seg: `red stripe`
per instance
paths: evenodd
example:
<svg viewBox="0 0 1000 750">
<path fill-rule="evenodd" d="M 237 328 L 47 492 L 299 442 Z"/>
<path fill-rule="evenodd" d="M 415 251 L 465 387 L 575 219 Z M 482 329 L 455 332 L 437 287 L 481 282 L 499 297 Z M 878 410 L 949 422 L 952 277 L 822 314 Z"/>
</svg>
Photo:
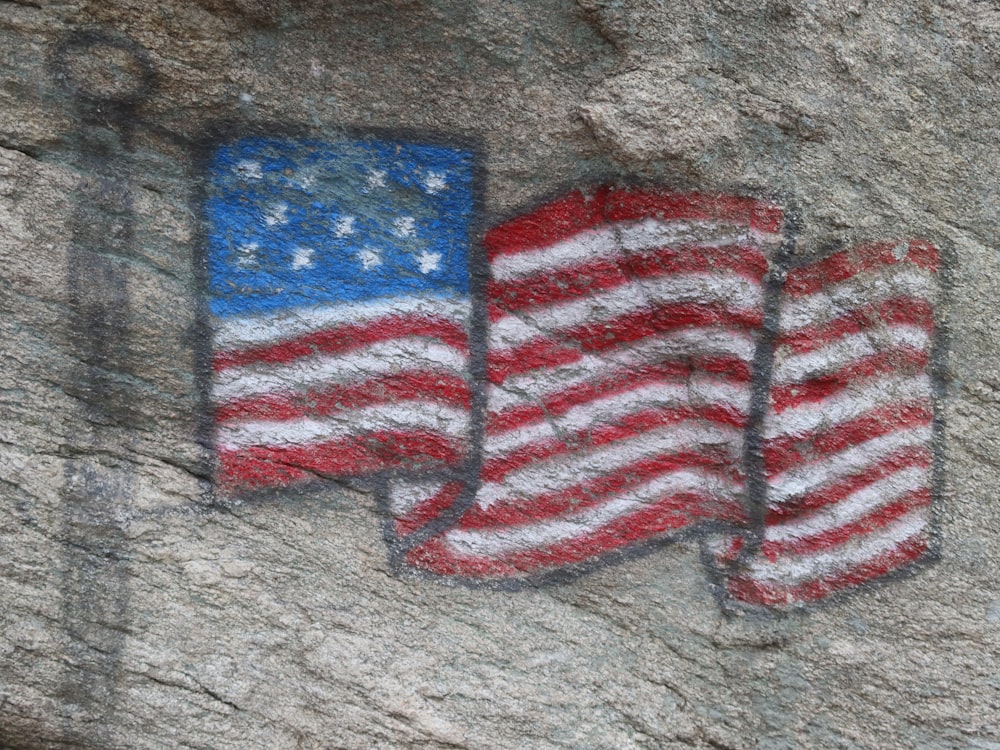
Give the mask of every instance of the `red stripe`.
<svg viewBox="0 0 1000 750">
<path fill-rule="evenodd" d="M 234 367 L 257 363 L 284 364 L 299 358 L 319 353 L 342 353 L 380 342 L 411 336 L 435 338 L 467 354 L 468 350 L 467 336 L 462 326 L 443 318 L 429 316 L 391 315 L 368 323 L 346 325 L 311 333 L 278 343 L 217 352 L 213 355 L 212 366 L 214 371 L 218 372 Z"/>
<path fill-rule="evenodd" d="M 744 420 L 741 414 L 738 419 L 731 411 L 720 407 L 706 407 L 702 408 L 683 407 L 677 408 L 649 409 L 615 418 L 612 423 L 593 425 L 577 431 L 563 439 L 551 439 L 536 441 L 525 445 L 503 456 L 486 461 L 482 469 L 483 481 L 499 482 L 508 474 L 532 463 L 549 460 L 561 455 L 598 448 L 619 441 L 641 436 L 652 430 L 686 421 L 706 421 L 742 427 Z"/>
<path fill-rule="evenodd" d="M 531 403 L 517 406 L 498 413 L 490 413 L 487 418 L 487 434 L 507 431 L 517 427 L 542 421 L 548 417 L 544 405 L 537 403 Z"/>
<path fill-rule="evenodd" d="M 578 342 L 584 351 L 605 351 L 620 345 L 668 331 L 691 327 L 715 325 L 748 328 L 759 328 L 762 324 L 762 312 L 758 310 L 731 309 L 720 305 L 693 303 L 666 303 L 655 305 L 597 323 L 583 325 L 561 330 L 555 335 Z"/>
<path fill-rule="evenodd" d="M 490 259 L 549 246 L 606 222 L 629 221 L 652 218 L 670 221 L 691 220 L 704 220 L 746 225 L 763 232 L 774 233 L 781 231 L 784 215 L 778 206 L 756 199 L 721 195 L 683 194 L 651 190 L 613 189 L 604 185 L 589 192 L 578 191 L 543 205 L 531 212 L 493 228 L 486 235 L 484 242 Z"/>
<path fill-rule="evenodd" d="M 767 476 L 772 477 L 800 465 L 821 462 L 848 448 L 888 434 L 928 424 L 933 420 L 932 406 L 925 402 L 907 402 L 880 407 L 856 418 L 838 424 L 831 428 L 813 431 L 805 434 L 776 438 L 765 441 L 764 457 Z"/>
<path fill-rule="evenodd" d="M 898 545 L 893 549 L 847 571 L 828 575 L 800 584 L 786 584 L 743 577 L 731 579 L 727 585 L 728 592 L 738 600 L 765 606 L 776 606 L 810 602 L 825 598 L 838 591 L 860 585 L 866 582 L 883 576 L 914 561 L 923 555 L 928 549 L 928 540 L 924 538 L 911 538 Z"/>
<path fill-rule="evenodd" d="M 487 376 L 491 383 L 501 385 L 509 378 L 538 369 L 551 369 L 582 360 L 583 354 L 578 348 L 561 343 L 554 339 L 563 337 L 561 332 L 553 332 L 553 338 L 540 337 L 516 347 L 504 349 L 495 349 L 487 354 Z M 690 365 L 684 372 L 689 375 L 698 370 L 718 375 L 724 379 L 736 382 L 748 382 L 752 377 L 749 363 L 737 357 L 724 355 L 712 356 L 686 355 L 685 359 Z M 673 321 L 649 322 L 663 329 L 655 333 L 669 333 L 671 328 L 685 327 Z"/>
<path fill-rule="evenodd" d="M 716 540 L 718 544 L 725 544 L 725 547 L 714 553 L 714 556 L 717 564 L 722 567 L 731 565 L 736 559 L 745 546 L 745 539 L 741 536 L 733 536 L 726 539 L 720 538 Z"/>
<path fill-rule="evenodd" d="M 674 248 L 662 248 L 646 252 L 629 252 L 621 261 L 622 269 L 631 276 L 642 278 L 696 273 L 715 274 L 721 277 L 736 275 L 759 284 L 768 270 L 768 260 L 755 245 L 738 244 L 721 247 L 705 247 L 694 244 L 682 244 Z"/>
<path fill-rule="evenodd" d="M 780 207 L 757 199 L 727 195 L 682 194 L 653 190 L 617 190 L 608 195 L 606 216 L 609 221 L 637 220 L 651 217 L 667 220 L 704 220 L 746 225 L 763 232 L 772 233 L 779 232 L 783 225 L 783 213 Z"/>
<path fill-rule="evenodd" d="M 404 557 L 404 561 L 409 567 L 443 576 L 461 576 L 469 578 L 482 579 L 501 576 L 516 577 L 522 572 L 508 569 L 490 558 L 466 556 L 453 552 L 444 542 L 441 537 L 434 537 L 408 551 Z"/>
<path fill-rule="evenodd" d="M 495 503 L 486 508 L 474 506 L 466 513 L 458 524 L 458 528 L 471 529 L 518 525 L 551 519 L 567 513 L 576 512 L 606 501 L 611 496 L 618 495 L 658 477 L 683 470 L 700 469 L 705 473 L 717 476 L 717 481 L 741 481 L 730 457 L 724 450 L 705 449 L 666 453 L 625 464 L 599 477 L 558 490 L 539 494 L 529 499 L 523 498 Z"/>
<path fill-rule="evenodd" d="M 396 520 L 395 526 L 397 534 L 402 537 L 411 534 L 437 518 L 453 504 L 461 492 L 463 485 L 459 482 L 448 482 L 431 497 L 413 507 L 404 515 Z"/>
<path fill-rule="evenodd" d="M 487 378 L 494 384 L 500 385 L 508 378 L 537 369 L 547 369 L 579 361 L 583 356 L 579 349 L 570 347 L 547 338 L 539 338 L 513 348 L 497 349 L 487 352 Z"/>
<path fill-rule="evenodd" d="M 934 323 L 933 308 L 927 301 L 910 297 L 900 297 L 880 301 L 864 305 L 829 323 L 817 326 L 807 326 L 782 333 L 776 345 L 789 347 L 796 353 L 803 353 L 815 350 L 847 335 L 869 331 L 875 327 L 914 326 L 933 333 Z"/>
<path fill-rule="evenodd" d="M 790 271 L 785 282 L 785 292 L 793 296 L 804 296 L 821 291 L 825 286 L 843 281 L 863 272 L 908 261 L 931 272 L 937 272 L 940 262 L 938 251 L 931 244 L 921 241 L 910 241 L 905 257 L 897 258 L 894 251 L 900 243 L 891 241 L 866 244 L 836 253 L 814 264 Z"/>
<path fill-rule="evenodd" d="M 771 393 L 773 410 L 779 414 L 788 409 L 805 404 L 822 402 L 852 385 L 856 386 L 862 379 L 877 376 L 924 369 L 929 361 L 929 353 L 925 350 L 916 350 L 908 346 L 902 346 L 854 360 L 835 372 L 803 381 L 790 383 L 773 387 Z"/>
<path fill-rule="evenodd" d="M 766 558 L 773 562 L 783 555 L 816 553 L 842 545 L 857 537 L 861 537 L 886 526 L 916 509 L 930 505 L 932 496 L 928 487 L 908 493 L 898 500 L 877 509 L 862 518 L 835 528 L 805 537 L 797 538 L 786 541 L 766 541 L 762 544 L 761 551 Z"/>
<path fill-rule="evenodd" d="M 382 431 L 315 444 L 295 446 L 254 446 L 237 450 L 218 450 L 217 484 L 228 490 L 252 489 L 305 481 L 319 477 L 358 476 L 392 468 L 404 467 L 408 469 L 457 463 L 463 456 L 462 442 L 432 432 L 416 431 Z"/>
<path fill-rule="evenodd" d="M 541 549 L 505 556 L 506 561 L 521 570 L 536 570 L 543 567 L 558 567 L 583 561 L 591 557 L 640 542 L 651 540 L 666 533 L 687 527 L 704 520 L 723 520 L 737 522 L 745 520 L 742 508 L 702 493 L 679 493 L 664 498 L 634 513 L 617 519 L 593 532 Z"/>
<path fill-rule="evenodd" d="M 522 405 L 500 412 L 490 413 L 487 418 L 487 433 L 495 434 L 540 421 L 553 415 L 559 416 L 580 405 L 634 390 L 645 385 L 675 382 L 686 384 L 700 372 L 707 372 L 737 383 L 748 383 L 752 377 L 749 364 L 736 358 L 724 357 L 704 357 L 639 366 L 610 372 L 602 378 L 577 384 L 551 394 L 535 404 Z M 719 405 L 711 419 L 742 427 L 745 417 L 735 409 Z"/>
<path fill-rule="evenodd" d="M 898 450 L 872 464 L 862 471 L 842 478 L 799 497 L 778 505 L 770 505 L 765 522 L 769 525 L 783 523 L 789 519 L 808 511 L 839 502 L 856 492 L 903 469 L 916 466 L 929 467 L 933 460 L 931 449 L 921 446 L 910 446 Z"/>
<path fill-rule="evenodd" d="M 609 188 L 601 187 L 590 193 L 575 191 L 564 197 L 546 204 L 527 214 L 493 228 L 485 236 L 484 242 L 490 261 L 502 255 L 514 254 L 554 244 L 596 226 L 604 221 L 604 207 Z"/>
<path fill-rule="evenodd" d="M 587 296 L 595 292 L 622 286 L 630 282 L 620 263 L 612 260 L 600 260 L 567 269 L 546 270 L 540 273 L 524 278 L 506 282 L 490 281 L 487 287 L 487 297 L 497 309 L 507 312 L 521 310 L 529 307 L 550 304 Z"/>
<path fill-rule="evenodd" d="M 732 246 L 721 248 L 706 248 L 695 246 L 677 248 L 663 248 L 647 253 L 630 254 L 616 260 L 603 259 L 569 268 L 542 271 L 525 278 L 503 282 L 490 282 L 488 286 L 488 298 L 496 305 L 508 311 L 515 311 L 534 306 L 547 305 L 586 296 L 595 292 L 620 287 L 637 279 L 699 273 L 710 273 L 722 276 L 731 271 L 758 284 L 767 269 L 767 261 L 758 249 L 745 246 Z"/>
<path fill-rule="evenodd" d="M 259 419 L 277 421 L 330 415 L 340 411 L 387 403 L 411 400 L 430 401 L 468 409 L 472 400 L 468 382 L 457 376 L 424 371 L 407 371 L 401 373 L 381 376 L 348 385 L 334 385 L 301 393 L 286 393 L 234 400 L 220 405 L 215 410 L 216 421 Z"/>
<path fill-rule="evenodd" d="M 487 354 L 488 379 L 495 384 L 501 384 L 508 378 L 540 368 L 550 368 L 579 361 L 582 351 L 603 351 L 644 338 L 681 329 L 714 325 L 748 328 L 758 328 L 762 323 L 762 313 L 758 310 L 734 310 L 722 306 L 695 303 L 658 304 L 601 322 L 550 331 L 547 335 L 512 348 L 495 349 Z M 740 360 L 719 357 L 713 359 L 717 363 L 740 362 L 735 367 L 742 370 L 746 365 Z M 703 358 L 703 362 L 710 362 L 711 358 Z"/>
<path fill-rule="evenodd" d="M 441 538 L 435 538 L 409 552 L 405 558 L 408 565 L 442 575 L 458 575 L 474 578 L 516 578 L 580 562 L 601 554 L 643 541 L 651 540 L 665 533 L 683 528 L 706 518 L 732 515 L 720 507 L 716 498 L 694 493 L 680 493 L 665 498 L 636 512 L 615 520 L 592 532 L 540 549 L 503 555 L 497 558 L 468 556 L 453 552 Z"/>
<path fill-rule="evenodd" d="M 714 374 L 727 373 L 736 383 L 748 383 L 751 376 L 748 364 L 735 358 L 704 358 L 704 362 L 688 361 L 669 361 L 640 366 L 633 369 L 613 371 L 599 379 L 576 384 L 548 396 L 541 401 L 546 414 L 561 416 L 576 406 L 632 391 L 643 386 L 671 382 L 687 383 L 700 371 L 708 371 Z M 494 433 L 499 431 L 499 424 L 504 422 L 506 430 L 512 427 L 509 420 L 504 420 L 505 413 L 488 417 L 487 430 Z M 708 366 L 699 367 L 700 363 Z M 742 417 L 739 422 L 742 426 Z"/>
</svg>

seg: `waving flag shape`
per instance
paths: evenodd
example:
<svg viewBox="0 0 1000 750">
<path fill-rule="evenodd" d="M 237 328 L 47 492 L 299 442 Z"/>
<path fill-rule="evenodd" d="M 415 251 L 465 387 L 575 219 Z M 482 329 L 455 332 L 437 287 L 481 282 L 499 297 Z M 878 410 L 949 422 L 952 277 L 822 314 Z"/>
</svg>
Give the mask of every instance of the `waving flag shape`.
<svg viewBox="0 0 1000 750">
<path fill-rule="evenodd" d="M 766 477 L 766 497 L 756 550 L 743 558 L 726 587 L 737 600 L 766 605 L 784 605 L 816 600 L 905 566 L 927 553 L 932 542 L 931 505 L 934 492 L 935 308 L 938 292 L 939 255 L 935 248 L 924 242 L 866 244 L 789 272 L 784 287 L 767 414 L 763 426 L 763 467 Z M 730 552 L 737 556 L 743 545 L 738 543 Z"/>
<path fill-rule="evenodd" d="M 403 465 L 420 468 L 456 464 L 465 458 L 470 431 L 469 344 L 469 225 L 472 208 L 472 154 L 457 149 L 364 139 L 337 143 L 250 139 L 219 149 L 213 162 L 207 209 L 209 221 L 208 301 L 213 337 L 211 398 L 216 427 L 217 484 L 227 492 L 299 483 L 322 477 L 356 477 Z"/>
<path fill-rule="evenodd" d="M 738 606 L 786 607 L 813 602 L 906 567 L 934 548 L 932 505 L 940 485 L 940 423 L 934 412 L 941 381 L 936 326 L 940 263 L 937 250 L 925 242 L 871 243 L 787 270 L 790 242 L 782 208 L 751 198 L 604 187 L 570 193 L 473 238 L 473 155 L 467 150 L 362 137 L 337 143 L 250 138 L 219 149 L 212 164 L 208 196 L 207 306 L 212 334 L 210 401 L 214 422 L 216 485 L 222 493 L 240 493 L 345 477 L 370 483 L 387 512 L 386 535 L 399 570 L 501 586 L 556 579 L 681 536 L 703 538 L 718 590 Z"/>
<path fill-rule="evenodd" d="M 487 412 L 481 468 L 470 494 L 460 481 L 415 481 L 405 477 L 390 482 L 388 503 L 396 518 L 395 531 L 406 548 L 404 564 L 437 574 L 490 579 L 533 576 L 594 560 L 601 555 L 663 538 L 706 519 L 743 522 L 744 478 L 741 463 L 757 330 L 762 323 L 766 251 L 779 244 L 783 213 L 776 206 L 756 200 L 602 188 L 590 194 L 578 192 L 488 232 L 486 241 L 492 279 L 488 288 Z M 451 524 L 431 534 L 417 533 L 458 503 L 467 505 Z"/>
</svg>

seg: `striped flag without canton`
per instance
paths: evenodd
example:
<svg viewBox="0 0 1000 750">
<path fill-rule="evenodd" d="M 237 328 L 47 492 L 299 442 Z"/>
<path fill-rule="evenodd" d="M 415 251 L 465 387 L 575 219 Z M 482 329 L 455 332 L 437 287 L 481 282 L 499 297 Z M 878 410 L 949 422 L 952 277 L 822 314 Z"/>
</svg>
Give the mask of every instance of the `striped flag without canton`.
<svg viewBox="0 0 1000 750">
<path fill-rule="evenodd" d="M 209 314 L 213 333 L 210 394 L 215 422 L 216 484 L 222 492 L 234 492 L 300 483 L 319 477 L 357 477 L 400 466 L 423 468 L 454 465 L 465 457 L 470 433 L 469 343 L 469 228 L 472 211 L 472 154 L 451 148 L 362 138 L 338 143 L 254 138 L 220 148 L 213 159 L 206 204 L 209 228 L 207 266 Z"/>
<path fill-rule="evenodd" d="M 533 577 L 587 563 L 602 555 L 667 537 L 705 519 L 744 524 L 742 456 L 757 332 L 762 323 L 767 256 L 781 242 L 782 210 L 769 203 L 750 199 L 606 188 L 577 192 L 491 230 L 485 240 L 492 275 L 488 287 L 487 408 L 480 469 L 463 481 L 395 479 L 386 492 L 402 566 L 439 575 L 491 580 Z"/>
<path fill-rule="evenodd" d="M 925 242 L 866 244 L 789 272 L 784 287 L 768 408 L 762 428 L 763 465 L 767 497 L 755 549 L 739 551 L 739 543 L 729 550 L 737 564 L 726 585 L 730 595 L 743 602 L 777 607 L 814 601 L 904 567 L 924 555 L 932 544 L 931 509 L 934 480 L 934 403 L 937 377 L 933 357 L 939 258 L 937 250 Z"/>
</svg>

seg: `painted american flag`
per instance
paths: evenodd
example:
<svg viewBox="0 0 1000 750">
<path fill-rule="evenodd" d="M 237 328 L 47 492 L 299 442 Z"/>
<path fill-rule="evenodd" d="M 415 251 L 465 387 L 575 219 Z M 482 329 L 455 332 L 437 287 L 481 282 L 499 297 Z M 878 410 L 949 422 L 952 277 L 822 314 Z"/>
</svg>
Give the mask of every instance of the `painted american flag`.
<svg viewBox="0 0 1000 750">
<path fill-rule="evenodd" d="M 210 398 L 215 426 L 216 485 L 228 493 L 295 484 L 319 478 L 365 476 L 395 467 L 453 466 L 465 459 L 470 431 L 469 342 L 469 230 L 472 213 L 473 154 L 461 149 L 360 138 L 335 142 L 250 138 L 219 148 L 212 163 L 206 206 L 208 222 L 207 280 L 212 339 Z"/>
<path fill-rule="evenodd" d="M 662 541 L 698 534 L 707 543 L 715 580 L 728 598 L 742 604 L 778 607 L 812 602 L 908 566 L 934 548 L 932 502 L 940 483 L 936 309 L 940 256 L 927 242 L 869 243 L 784 272 L 785 218 L 781 207 L 762 199 L 611 187 L 576 191 L 486 232 L 489 283 L 473 292 L 476 237 L 472 237 L 473 154 L 451 147 L 357 138 L 337 143 L 248 138 L 216 152 L 208 194 L 208 306 L 213 334 L 211 400 L 215 426 L 216 485 L 226 493 L 296 485 L 318 479 L 361 477 L 371 481 L 389 515 L 387 534 L 396 562 L 404 570 L 469 581 L 515 583 L 571 574 Z"/>
<path fill-rule="evenodd" d="M 642 190 L 604 188 L 576 192 L 489 231 L 485 240 L 492 274 L 488 289 L 487 412 L 481 459 L 476 475 L 463 478 L 397 478 L 387 483 L 386 502 L 394 518 L 393 541 L 404 567 L 440 575 L 486 580 L 530 578 L 587 565 L 610 554 L 669 537 L 704 521 L 745 524 L 743 454 L 757 332 L 763 320 L 766 260 L 781 241 L 783 211 L 769 202 L 750 199 Z"/>
<path fill-rule="evenodd" d="M 750 544 L 739 538 L 723 554 L 733 566 L 726 583 L 727 593 L 738 601 L 769 606 L 793 605 L 818 600 L 903 568 L 927 554 L 933 547 L 932 501 L 938 481 L 935 475 L 935 398 L 940 380 L 935 359 L 935 310 L 939 293 L 939 253 L 925 241 L 868 243 L 789 271 L 784 286 L 768 406 L 762 429 L 764 485 L 763 514 Z"/>
</svg>

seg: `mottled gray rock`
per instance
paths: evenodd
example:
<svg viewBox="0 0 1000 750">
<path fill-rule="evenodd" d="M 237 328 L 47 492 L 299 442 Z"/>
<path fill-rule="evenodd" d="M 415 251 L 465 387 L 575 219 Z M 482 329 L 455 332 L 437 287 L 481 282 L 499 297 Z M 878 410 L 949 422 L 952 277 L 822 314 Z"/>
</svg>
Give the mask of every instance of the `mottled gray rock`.
<svg viewBox="0 0 1000 750">
<path fill-rule="evenodd" d="M 1000 348 L 997 344 L 1000 12 L 992 2 L 619 2 L 551 0 L 528 3 L 416 0 L 157 3 L 0 1 L 0 321 L 4 360 L 0 379 L 0 744 L 15 748 L 207 748 L 447 747 L 604 748 L 987 748 L 1000 746 L 1000 527 L 993 496 L 1000 477 Z M 610 179 L 640 179 L 679 189 L 772 196 L 801 213 L 800 254 L 886 237 L 922 237 L 947 250 L 953 286 L 945 312 L 950 325 L 940 560 L 917 574 L 783 614 L 723 612 L 691 542 L 674 545 L 559 585 L 511 591 L 466 587 L 397 575 L 386 556 L 381 513 L 371 493 L 348 487 L 290 490 L 248 502 L 213 503 L 198 362 L 206 342 L 199 319 L 205 149 L 223 133 L 339 137 L 345 127 L 431 131 L 483 144 L 483 227 L 566 189 Z"/>
</svg>

